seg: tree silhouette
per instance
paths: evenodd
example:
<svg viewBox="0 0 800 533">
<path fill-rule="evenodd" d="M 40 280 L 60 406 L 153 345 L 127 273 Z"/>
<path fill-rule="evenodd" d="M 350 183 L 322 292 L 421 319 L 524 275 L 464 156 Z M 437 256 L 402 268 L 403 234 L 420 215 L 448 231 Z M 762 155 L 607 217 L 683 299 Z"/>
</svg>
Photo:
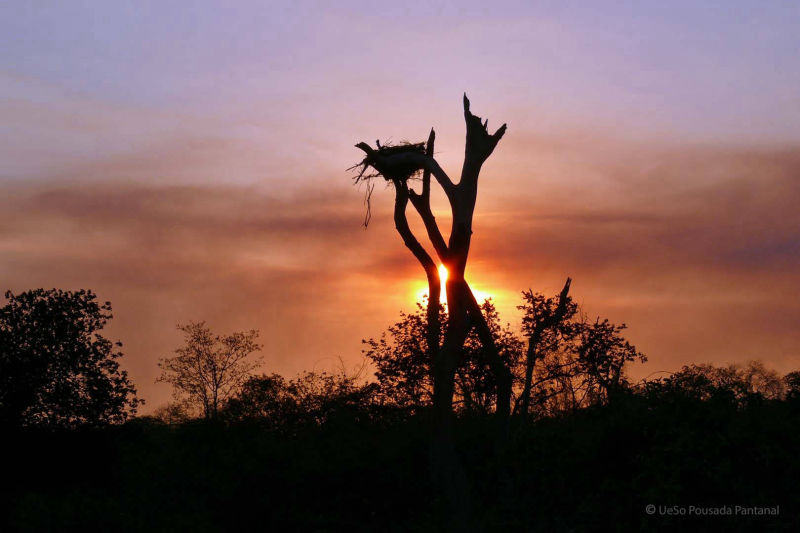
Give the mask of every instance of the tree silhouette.
<svg viewBox="0 0 800 533">
<path fill-rule="evenodd" d="M 785 375 L 783 379 L 786 389 L 786 399 L 792 401 L 796 401 L 800 400 L 800 371 L 794 371 Z"/>
<path fill-rule="evenodd" d="M 464 276 L 470 249 L 480 170 L 506 132 L 505 123 L 493 135 L 488 132 L 488 122 L 472 114 L 468 98 L 464 94 L 463 105 L 466 127 L 465 155 L 460 180 L 454 183 L 433 157 L 434 132 L 432 130 L 427 144 L 409 144 L 391 147 L 378 145 L 376 149 L 363 142 L 355 145 L 367 154 L 360 164 L 357 182 L 381 176 L 393 185 L 395 190 L 395 225 L 405 244 L 422 265 L 428 278 L 429 292 L 433 297 L 429 303 L 429 349 L 433 352 L 433 339 L 438 338 L 435 295 L 440 282 L 435 264 L 408 227 L 405 209 L 409 199 L 423 220 L 428 237 L 438 258 L 448 271 L 446 286 L 448 313 L 442 345 L 432 354 L 433 384 L 433 414 L 432 463 L 435 482 L 443 488 L 451 504 L 463 511 L 468 506 L 463 471 L 456 459 L 453 437 L 453 401 L 455 390 L 455 378 L 465 341 L 471 329 L 475 327 L 484 346 L 497 386 L 496 414 L 498 422 L 497 441 L 499 451 L 506 445 L 511 407 L 512 376 L 500 356 L 489 327 Z M 451 208 L 452 222 L 447 243 L 430 210 L 430 178 L 432 174 L 443 189 Z M 423 171 L 423 189 L 420 195 L 409 188 L 408 182 L 418 171 Z M 375 174 L 366 174 L 369 167 L 375 170 Z"/>
<path fill-rule="evenodd" d="M 251 376 L 243 383 L 241 388 L 233 397 L 229 399 L 225 407 L 225 417 L 235 420 L 246 420 L 257 419 L 265 421 L 274 427 L 281 427 L 296 415 L 296 405 L 288 390 L 288 385 L 285 379 L 279 374 Z"/>
<path fill-rule="evenodd" d="M 173 393 L 176 399 L 186 401 L 202 410 L 203 416 L 207 419 L 215 418 L 222 403 L 234 394 L 250 375 L 251 371 L 259 366 L 260 360 L 249 360 L 248 356 L 262 347 L 255 341 L 259 334 L 257 330 L 237 332 L 224 336 L 214 335 L 204 322 L 193 322 L 186 325 L 178 325 L 178 329 L 185 334 L 185 345 L 175 350 L 176 356 L 160 359 L 159 363 L 162 373 L 157 381 L 170 383 L 173 387 Z"/>
<path fill-rule="evenodd" d="M 98 303 L 95 294 L 89 290 L 72 291 L 35 289 L 16 294 L 6 291 L 5 298 L 9 301 L 0 310 L 0 424 L 15 426 L 71 427 L 124 422 L 143 401 L 137 399 L 135 388 L 117 361 L 123 354 L 115 350 L 121 343 L 113 343 L 98 333 L 112 317 L 110 302 Z"/>
<path fill-rule="evenodd" d="M 588 379 L 588 386 L 590 394 L 596 395 L 598 401 L 611 401 L 627 384 L 623 372 L 623 368 L 626 363 L 638 360 L 643 363 L 648 359 L 620 334 L 628 326 L 624 324 L 616 325 L 605 319 L 601 321 L 598 317 L 594 323 L 584 324 L 580 334 L 580 343 L 577 349 L 578 353 L 578 364 L 581 370 Z"/>
<path fill-rule="evenodd" d="M 523 293 L 524 304 L 517 307 L 523 311 L 523 332 L 528 338 L 528 345 L 526 353 L 520 413 L 526 420 L 530 410 L 534 371 L 537 360 L 544 358 L 547 353 L 553 353 L 557 351 L 562 341 L 573 339 L 580 329 L 577 324 L 571 322 L 572 317 L 577 313 L 578 307 L 568 295 L 572 279 L 567 278 L 563 289 L 556 299 L 544 297 L 541 293 L 535 293 L 531 290 Z"/>
</svg>

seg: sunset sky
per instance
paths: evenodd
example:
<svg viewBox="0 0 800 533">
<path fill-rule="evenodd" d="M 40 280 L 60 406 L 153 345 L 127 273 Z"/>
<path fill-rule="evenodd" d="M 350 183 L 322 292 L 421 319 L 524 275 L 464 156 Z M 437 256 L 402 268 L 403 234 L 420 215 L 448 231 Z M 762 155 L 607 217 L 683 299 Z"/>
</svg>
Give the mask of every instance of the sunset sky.
<svg viewBox="0 0 800 533">
<path fill-rule="evenodd" d="M 123 341 L 124 363 L 151 411 L 169 400 L 169 386 L 155 383 L 158 358 L 168 356 L 182 341 L 175 324 L 205 319 L 217 333 L 258 328 L 264 345 L 264 371 L 284 373 L 332 369 L 340 356 L 350 367 L 361 362 L 361 338 L 374 337 L 410 309 L 424 282 L 423 272 L 394 231 L 391 219 L 392 190 L 378 186 L 373 194 L 372 221 L 365 231 L 363 196 L 345 170 L 361 158 L 355 142 L 381 139 L 421 141 L 436 127 L 438 162 L 457 177 L 465 144 L 461 96 L 466 90 L 474 112 L 495 127 L 508 122 L 508 132 L 482 171 L 468 278 L 477 290 L 493 295 L 505 320 L 517 326 L 520 290 L 557 293 L 567 275 L 574 277 L 573 295 L 589 314 L 629 324 L 629 338 L 650 360 L 630 373 L 637 378 L 693 362 L 730 363 L 757 358 L 782 372 L 800 368 L 800 6 L 795 1 L 551 2 L 345 2 L 11 1 L 0 4 L 0 289 L 91 288 L 115 307 L 108 336 Z M 444 227 L 448 212 L 441 193 L 434 204 Z"/>
</svg>

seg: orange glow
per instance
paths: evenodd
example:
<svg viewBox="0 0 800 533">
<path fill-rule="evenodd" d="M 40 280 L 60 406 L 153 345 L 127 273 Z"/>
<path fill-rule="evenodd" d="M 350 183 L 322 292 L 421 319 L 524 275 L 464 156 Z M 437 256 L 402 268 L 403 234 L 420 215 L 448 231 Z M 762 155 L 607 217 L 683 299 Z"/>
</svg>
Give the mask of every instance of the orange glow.
<svg viewBox="0 0 800 533">
<path fill-rule="evenodd" d="M 446 295 L 446 283 L 448 276 L 448 271 L 444 265 L 440 265 L 438 269 L 441 284 L 440 297 L 440 303 L 445 304 L 447 300 Z M 416 301 L 421 301 L 428 296 L 428 289 L 427 284 L 421 286 L 417 284 L 415 284 L 414 296 Z M 472 286 L 472 291 L 479 304 L 492 297 L 492 295 L 484 291 L 477 290 Z"/>
</svg>

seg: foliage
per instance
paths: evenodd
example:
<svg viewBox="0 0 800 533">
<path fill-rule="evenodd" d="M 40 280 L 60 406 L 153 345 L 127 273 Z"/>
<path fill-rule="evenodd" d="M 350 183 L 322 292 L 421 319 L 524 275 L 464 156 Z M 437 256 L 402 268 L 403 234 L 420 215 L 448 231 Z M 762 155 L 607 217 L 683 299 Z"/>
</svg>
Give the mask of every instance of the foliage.
<svg viewBox="0 0 800 533">
<path fill-rule="evenodd" d="M 342 371 L 337 373 L 317 372 L 304 372 L 295 379 L 290 381 L 287 388 L 296 405 L 307 421 L 323 424 L 329 421 L 334 417 L 345 416 L 358 416 L 366 413 L 373 402 L 377 389 L 377 384 L 363 383 L 359 382 L 359 374 L 351 376 Z"/>
<path fill-rule="evenodd" d="M 186 325 L 178 325 L 178 329 L 185 334 L 185 345 L 175 350 L 177 356 L 161 359 L 158 363 L 163 372 L 157 381 L 171 383 L 176 400 L 185 401 L 202 410 L 203 416 L 208 419 L 216 417 L 221 405 L 238 390 L 253 370 L 259 366 L 261 360 L 249 360 L 248 356 L 262 347 L 255 341 L 259 334 L 257 330 L 238 332 L 223 336 L 213 334 L 203 321 Z"/>
<path fill-rule="evenodd" d="M 575 349 L 578 344 L 572 339 L 567 343 L 559 344 L 557 350 L 538 352 L 534 370 L 532 392 L 532 414 L 534 418 L 554 416 L 590 405 L 589 398 L 585 396 L 585 377 L 581 372 L 577 362 Z"/>
<path fill-rule="evenodd" d="M 245 381 L 238 393 L 229 399 L 225 407 L 225 417 L 232 420 L 260 419 L 278 428 L 296 414 L 296 404 L 289 394 L 286 380 L 279 374 L 252 376 Z"/>
<path fill-rule="evenodd" d="M 624 376 L 624 368 L 627 363 L 635 361 L 646 362 L 646 357 L 621 335 L 627 325 L 614 325 L 606 319 L 589 322 L 582 314 L 579 307 L 568 295 L 571 280 L 568 278 L 563 291 L 556 297 L 548 297 L 532 291 L 523 292 L 523 304 L 517 307 L 523 311 L 522 332 L 528 339 L 527 363 L 530 380 L 532 407 L 531 413 L 534 417 L 551 416 L 600 403 L 606 403 L 619 392 L 629 389 L 630 385 Z"/>
<path fill-rule="evenodd" d="M 185 400 L 171 402 L 157 409 L 153 412 L 152 417 L 162 423 L 169 425 L 181 424 L 187 422 L 192 419 L 193 405 L 189 402 Z"/>
<path fill-rule="evenodd" d="M 230 420 L 257 420 L 273 428 L 279 428 L 300 424 L 327 424 L 332 418 L 347 417 L 357 419 L 370 418 L 378 401 L 377 394 L 378 386 L 374 383 L 367 383 L 360 380 L 360 373 L 349 375 L 344 370 L 335 373 L 319 372 L 304 372 L 294 379 L 288 381 L 278 374 L 253 376 L 244 383 L 239 393 L 228 401 L 225 410 L 225 417 Z"/>
<path fill-rule="evenodd" d="M 610 396 L 630 386 L 624 375 L 624 364 L 635 361 L 645 362 L 647 358 L 622 336 L 625 326 L 598 319 L 592 324 L 579 315 L 579 306 L 568 297 L 559 312 L 559 298 L 548 298 L 539 293 L 523 292 L 524 303 L 518 307 L 523 311 L 522 334 L 529 339 L 528 354 L 534 358 L 531 379 L 532 416 L 549 416 L 608 401 Z M 401 313 L 401 320 L 392 326 L 379 338 L 362 341 L 366 346 L 364 353 L 374 363 L 381 394 L 387 403 L 416 412 L 431 404 L 433 391 L 431 369 L 427 347 L 425 304 L 418 302 L 416 312 L 409 314 Z M 469 333 L 459 360 L 461 364 L 456 372 L 454 408 L 460 414 L 492 412 L 496 398 L 495 381 L 477 332 L 473 330 Z M 525 379 L 524 342 L 508 325 L 503 327 L 491 299 L 481 305 L 501 357 L 512 373 L 516 413 L 521 405 Z M 447 320 L 446 310 L 443 306 L 440 311 L 442 322 Z M 445 335 L 440 331 L 440 344 Z"/>
<path fill-rule="evenodd" d="M 616 325 L 605 319 L 601 321 L 599 317 L 594 323 L 588 324 L 584 323 L 580 331 L 580 343 L 577 348 L 577 362 L 580 369 L 586 377 L 587 393 L 599 398 L 609 400 L 617 393 L 628 386 L 623 373 L 623 368 L 626 363 L 636 361 L 644 362 L 648 359 L 620 334 L 628 327 L 624 324 Z"/>
<path fill-rule="evenodd" d="M 110 302 L 98 303 L 95 294 L 89 290 L 70 291 L 37 289 L 15 294 L 8 290 L 4 297 L 9 301 L 0 310 L 0 423 L 15 426 L 70 427 L 124 422 L 142 402 L 136 396 L 136 392 L 125 371 L 120 369 L 118 359 L 124 354 L 114 349 L 122 346 L 120 342 L 113 343 L 98 333 L 112 317 Z"/>
<path fill-rule="evenodd" d="M 800 400 L 800 371 L 793 371 L 784 376 L 783 380 L 786 387 L 786 396 L 787 400 L 796 401 Z"/>
<path fill-rule="evenodd" d="M 775 371 L 768 369 L 759 361 L 751 361 L 743 366 L 734 364 L 719 368 L 709 364 L 696 364 L 688 365 L 667 377 L 649 381 L 642 385 L 643 392 L 653 398 L 663 401 L 674 401 L 678 399 L 698 401 L 710 401 L 729 404 L 740 408 L 750 403 L 766 400 L 779 400 L 785 397 L 791 398 L 793 380 L 796 373 L 791 373 L 783 378 Z"/>
<path fill-rule="evenodd" d="M 371 339 L 362 341 L 367 347 L 364 351 L 365 356 L 372 361 L 376 368 L 375 374 L 380 385 L 382 394 L 391 402 L 401 407 L 414 410 L 430 404 L 432 400 L 432 386 L 431 363 L 428 356 L 426 329 L 427 320 L 425 310 L 422 303 L 417 303 L 417 311 L 411 314 L 401 313 L 400 321 L 389 327 L 379 340 Z M 440 313 L 444 313 L 443 306 Z"/>
<path fill-rule="evenodd" d="M 523 292 L 523 304 L 517 307 L 523 311 L 522 328 L 523 335 L 527 338 L 527 348 L 525 356 L 524 373 L 521 377 L 521 392 L 514 407 L 514 411 L 526 419 L 531 413 L 531 403 L 539 415 L 544 407 L 559 392 L 552 385 L 562 382 L 566 378 L 571 380 L 574 364 L 569 360 L 564 364 L 557 356 L 565 347 L 569 347 L 580 332 L 581 324 L 573 320 L 579 309 L 568 294 L 572 279 L 568 278 L 564 287 L 558 297 L 546 297 L 540 293 L 535 293 L 531 290 Z M 561 405 L 554 410 L 560 410 Z"/>
<path fill-rule="evenodd" d="M 362 341 L 366 346 L 364 353 L 374 364 L 381 393 L 390 404 L 417 411 L 431 404 L 433 391 L 431 364 L 428 356 L 426 330 L 427 318 L 423 304 L 418 302 L 416 312 L 409 314 L 401 313 L 401 320 L 389 328 L 378 340 L 372 339 Z M 495 379 L 489 367 L 488 359 L 477 334 L 473 329 L 467 337 L 459 359 L 460 363 L 455 376 L 455 409 L 461 413 L 486 413 L 491 411 L 496 399 Z M 503 360 L 511 369 L 520 366 L 523 344 L 508 326 L 502 326 L 497 312 L 491 300 L 486 300 L 481 307 Z M 447 322 L 447 313 L 443 306 L 439 315 L 443 324 Z M 444 331 L 440 331 L 440 345 L 444 338 Z"/>
<path fill-rule="evenodd" d="M 578 312 L 578 306 L 569 296 L 564 305 L 563 315 L 558 318 L 559 299 L 555 297 L 546 297 L 541 293 L 530 290 L 522 292 L 523 304 L 516 307 L 523 312 L 522 325 L 522 334 L 529 338 L 535 335 L 535 355 L 558 351 L 561 345 L 574 339 L 580 329 L 580 323 L 573 320 Z"/>
</svg>

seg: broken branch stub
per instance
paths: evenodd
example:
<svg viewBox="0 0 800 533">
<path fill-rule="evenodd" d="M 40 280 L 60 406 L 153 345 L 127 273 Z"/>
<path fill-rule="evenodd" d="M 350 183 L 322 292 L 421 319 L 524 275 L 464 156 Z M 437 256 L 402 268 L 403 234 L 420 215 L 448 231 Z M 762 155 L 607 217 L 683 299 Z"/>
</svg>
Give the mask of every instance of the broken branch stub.
<svg viewBox="0 0 800 533">
<path fill-rule="evenodd" d="M 474 159 L 481 164 L 489 157 L 500 140 L 504 135 L 507 129 L 507 125 L 503 124 L 493 135 L 488 132 L 488 119 L 482 122 L 481 118 L 473 114 L 470 109 L 470 101 L 464 93 L 463 101 L 464 113 L 467 131 L 465 149 L 466 157 Z"/>
</svg>

